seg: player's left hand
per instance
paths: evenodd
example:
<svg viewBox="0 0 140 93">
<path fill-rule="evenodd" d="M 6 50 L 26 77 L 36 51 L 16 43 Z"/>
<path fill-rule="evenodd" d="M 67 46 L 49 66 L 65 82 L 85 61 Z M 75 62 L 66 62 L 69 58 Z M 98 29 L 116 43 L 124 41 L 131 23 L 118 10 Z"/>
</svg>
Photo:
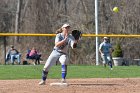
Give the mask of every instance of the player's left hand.
<svg viewBox="0 0 140 93">
<path fill-rule="evenodd" d="M 82 32 L 78 30 L 73 30 L 72 33 L 72 35 L 75 39 L 77 41 L 81 38 L 82 34 Z"/>
</svg>

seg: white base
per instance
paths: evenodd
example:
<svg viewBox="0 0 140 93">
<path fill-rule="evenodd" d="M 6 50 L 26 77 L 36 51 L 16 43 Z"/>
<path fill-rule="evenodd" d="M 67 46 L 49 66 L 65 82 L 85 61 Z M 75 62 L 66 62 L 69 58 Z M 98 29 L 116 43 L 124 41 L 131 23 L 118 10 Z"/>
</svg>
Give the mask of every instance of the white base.
<svg viewBox="0 0 140 93">
<path fill-rule="evenodd" d="M 68 86 L 68 84 L 66 83 L 50 83 L 50 86 Z"/>
</svg>

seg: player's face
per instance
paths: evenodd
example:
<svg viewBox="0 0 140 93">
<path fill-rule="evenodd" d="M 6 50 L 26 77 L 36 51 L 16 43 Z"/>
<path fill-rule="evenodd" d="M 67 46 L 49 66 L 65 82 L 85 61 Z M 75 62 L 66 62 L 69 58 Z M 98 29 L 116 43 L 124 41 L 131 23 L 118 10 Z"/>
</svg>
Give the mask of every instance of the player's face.
<svg viewBox="0 0 140 93">
<path fill-rule="evenodd" d="M 70 29 L 70 26 L 63 28 L 63 31 L 65 31 L 65 33 L 69 33 Z"/>
<path fill-rule="evenodd" d="M 12 50 L 15 48 L 11 47 L 11 51 Z"/>
<path fill-rule="evenodd" d="M 108 39 L 104 39 L 104 43 L 105 41 L 106 43 L 110 40 Z"/>
</svg>

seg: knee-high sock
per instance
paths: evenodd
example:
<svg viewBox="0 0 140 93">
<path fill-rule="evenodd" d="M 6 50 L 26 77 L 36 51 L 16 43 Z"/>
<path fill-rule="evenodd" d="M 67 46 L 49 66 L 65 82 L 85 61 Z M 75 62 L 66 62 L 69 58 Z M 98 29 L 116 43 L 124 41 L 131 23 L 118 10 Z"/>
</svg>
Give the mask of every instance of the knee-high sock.
<svg viewBox="0 0 140 93">
<path fill-rule="evenodd" d="M 44 82 L 47 78 L 48 72 L 47 72 L 43 70 L 42 73 L 42 79 Z"/>
<path fill-rule="evenodd" d="M 111 61 L 109 62 L 110 68 L 112 68 L 112 62 Z"/>
<path fill-rule="evenodd" d="M 62 65 L 62 79 L 65 79 L 67 74 L 67 65 Z"/>
</svg>

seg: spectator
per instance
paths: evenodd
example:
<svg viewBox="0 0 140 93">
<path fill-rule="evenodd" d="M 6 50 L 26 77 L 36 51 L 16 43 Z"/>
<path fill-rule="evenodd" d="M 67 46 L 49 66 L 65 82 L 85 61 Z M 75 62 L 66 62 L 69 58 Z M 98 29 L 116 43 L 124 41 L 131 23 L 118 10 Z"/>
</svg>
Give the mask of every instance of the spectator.
<svg viewBox="0 0 140 93">
<path fill-rule="evenodd" d="M 40 55 L 34 47 L 33 47 L 30 52 L 29 55 L 29 56 L 31 59 L 35 59 L 35 64 L 36 66 L 38 61 L 38 64 L 40 64 L 40 60 L 41 54 Z"/>
<path fill-rule="evenodd" d="M 11 60 L 12 65 L 14 65 L 14 62 L 16 58 L 17 60 L 19 65 L 21 62 L 21 55 L 18 51 L 17 48 L 16 50 L 12 44 L 11 47 L 8 51 L 6 55 L 6 60 L 12 59 Z"/>
</svg>

